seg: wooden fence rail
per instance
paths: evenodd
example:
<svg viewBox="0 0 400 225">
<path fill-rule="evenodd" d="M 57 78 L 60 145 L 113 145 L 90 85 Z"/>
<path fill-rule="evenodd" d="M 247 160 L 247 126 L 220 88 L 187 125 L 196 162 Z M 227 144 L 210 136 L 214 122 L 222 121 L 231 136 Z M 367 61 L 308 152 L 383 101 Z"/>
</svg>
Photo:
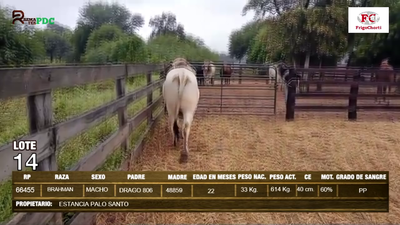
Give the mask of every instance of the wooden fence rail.
<svg viewBox="0 0 400 225">
<path fill-rule="evenodd" d="M 400 105 L 358 105 L 357 101 L 361 99 L 364 100 L 374 100 L 380 97 L 384 97 L 387 99 L 400 99 L 400 94 L 385 94 L 363 93 L 359 93 L 359 87 L 369 87 L 378 88 L 378 86 L 386 86 L 399 87 L 399 82 L 387 82 L 365 81 L 361 80 L 360 74 L 366 70 L 358 70 L 354 69 L 342 70 L 342 73 L 351 74 L 351 80 L 314 80 L 296 80 L 300 77 L 303 78 L 302 74 L 313 72 L 322 73 L 340 71 L 336 69 L 329 69 L 313 68 L 311 69 L 303 69 L 291 70 L 290 77 L 295 77 L 297 72 L 301 74 L 297 79 L 292 79 L 289 84 L 286 85 L 287 90 L 286 113 L 286 120 L 289 121 L 294 120 L 295 111 L 312 112 L 312 111 L 325 112 L 348 112 L 348 120 L 357 120 L 357 111 L 400 111 Z M 328 99 L 332 100 L 343 99 L 348 99 L 348 105 L 332 105 L 310 104 L 296 104 L 297 99 L 315 99 Z M 329 91 L 322 92 L 321 88 L 322 84 L 325 87 L 338 87 L 338 91 L 335 92 Z M 307 88 L 306 92 L 298 92 L 297 88 L 297 84 L 308 87 Z M 317 88 L 315 92 L 310 92 L 309 87 L 311 85 L 317 85 Z M 349 88 L 347 92 L 343 91 L 343 88 Z M 370 73 L 374 73 L 378 70 L 371 70 Z"/>
<path fill-rule="evenodd" d="M 0 69 L 0 99 L 26 95 L 29 121 L 29 134 L 17 140 L 35 140 L 37 144 L 37 153 L 38 171 L 58 171 L 58 166 L 56 158 L 57 148 L 63 143 L 118 113 L 119 129 L 100 144 L 96 146 L 69 170 L 76 171 L 94 171 L 103 165 L 109 155 L 119 148 L 132 157 L 138 156 L 143 148 L 144 138 L 162 112 L 153 118 L 153 113 L 162 104 L 161 96 L 153 100 L 153 93 L 157 88 L 161 90 L 162 80 L 152 80 L 152 73 L 163 69 L 162 65 L 123 64 L 119 65 L 47 67 L 8 69 Z M 64 122 L 56 124 L 53 123 L 52 93 L 53 89 L 104 81 L 113 78 L 116 82 L 116 99 Z M 63 224 L 61 213 L 17 213 L 6 225 L 27 224 Z M 12 159 L 15 153 L 11 142 L 0 147 L 0 164 L 2 168 L 0 172 L 0 182 L 9 179 L 12 171 L 16 169 L 16 163 Z M 147 85 L 132 92 L 126 94 L 126 78 L 144 74 L 147 78 Z M 145 119 L 149 126 L 139 139 L 133 152 L 126 152 L 130 150 L 129 137 Z M 127 106 L 136 102 L 147 95 L 147 106 L 128 120 Z M 90 213 L 77 213 L 68 224 L 89 224 L 96 214 Z M 21 150 L 23 163 L 27 160 L 31 153 Z"/>
</svg>

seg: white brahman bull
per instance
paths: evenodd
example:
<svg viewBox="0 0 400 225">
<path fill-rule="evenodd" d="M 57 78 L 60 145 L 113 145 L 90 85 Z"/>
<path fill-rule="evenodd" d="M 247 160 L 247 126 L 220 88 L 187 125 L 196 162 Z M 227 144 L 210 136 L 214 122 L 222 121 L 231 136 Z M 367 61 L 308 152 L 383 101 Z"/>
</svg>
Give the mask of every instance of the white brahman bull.
<svg viewBox="0 0 400 225">
<path fill-rule="evenodd" d="M 180 133 L 178 123 L 178 118 L 182 116 L 183 120 L 181 128 L 183 133 L 184 145 L 180 158 L 180 163 L 185 163 L 188 161 L 189 151 L 188 145 L 190 129 L 199 100 L 200 94 L 196 77 L 196 73 L 186 60 L 181 58 L 178 58 L 173 61 L 171 70 L 167 73 L 165 81 L 163 85 L 163 96 L 166 106 L 168 114 L 168 121 L 172 134 L 174 146 L 176 146 L 180 137 Z"/>
<path fill-rule="evenodd" d="M 209 85 L 214 84 L 214 80 L 216 69 L 214 65 L 213 63 L 212 65 L 212 61 L 205 61 L 203 65 L 203 72 L 205 80 L 205 85 Z"/>
<path fill-rule="evenodd" d="M 283 89 L 282 75 L 280 71 L 281 65 L 279 64 L 274 64 L 276 65 L 271 65 L 269 68 L 269 72 L 268 74 L 269 78 L 269 82 L 271 82 L 276 80 L 277 85 L 281 86 L 280 87 L 281 92 Z M 272 82 L 274 83 L 276 82 Z"/>
</svg>

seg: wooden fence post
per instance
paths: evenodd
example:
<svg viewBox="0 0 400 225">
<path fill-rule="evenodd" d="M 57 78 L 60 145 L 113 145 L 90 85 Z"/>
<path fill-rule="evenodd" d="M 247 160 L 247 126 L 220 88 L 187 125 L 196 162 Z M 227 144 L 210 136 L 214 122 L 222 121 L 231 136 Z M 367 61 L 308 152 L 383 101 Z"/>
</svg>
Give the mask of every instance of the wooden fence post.
<svg viewBox="0 0 400 225">
<path fill-rule="evenodd" d="M 242 82 L 242 67 L 240 63 L 239 65 L 239 84 L 243 83 Z"/>
<path fill-rule="evenodd" d="M 28 116 L 29 124 L 29 130 L 30 134 L 32 134 L 52 126 L 53 124 L 52 94 L 52 90 L 49 90 L 44 93 L 28 95 L 27 100 Z M 55 130 L 53 129 L 49 134 L 49 150 L 53 153 L 47 158 L 38 163 L 37 171 L 57 171 L 58 167 L 56 155 L 56 148 L 57 142 Z M 54 217 L 51 219 L 50 224 L 57 225 L 63 224 L 62 213 L 54 213 Z M 37 214 L 32 216 L 39 217 L 42 214 Z"/>
<path fill-rule="evenodd" d="M 287 92 L 286 107 L 286 121 L 290 121 L 294 120 L 295 110 L 295 105 L 296 91 L 297 79 L 299 78 L 295 78 L 295 74 L 296 76 L 294 69 L 290 68 L 292 69 L 289 69 L 289 78 L 285 85 L 286 85 Z"/>
<path fill-rule="evenodd" d="M 319 75 L 319 80 L 320 82 L 324 80 L 324 78 L 325 72 L 321 71 L 319 73 L 320 77 Z M 317 89 L 315 90 L 319 91 L 322 91 L 322 83 L 318 83 L 317 85 Z"/>
<path fill-rule="evenodd" d="M 147 95 L 147 106 L 150 106 L 153 102 L 153 94 L 152 92 Z M 147 85 L 150 85 L 152 82 L 152 71 L 149 71 L 147 74 Z M 152 117 L 152 112 L 153 111 L 149 110 L 148 119 L 148 124 L 151 124 L 153 117 L 152 119 L 153 115 Z"/>
<path fill-rule="evenodd" d="M 314 76 L 314 72 L 307 72 L 306 75 L 307 73 L 306 77 L 306 92 L 309 93 L 310 91 L 310 85 L 307 81 L 312 80 L 313 80 Z"/>
<path fill-rule="evenodd" d="M 123 98 L 125 96 L 126 92 L 126 79 L 128 76 L 128 64 L 125 64 L 125 76 L 116 79 L 116 91 L 117 99 Z M 127 123 L 127 106 L 124 106 L 118 110 L 119 129 L 123 129 Z M 129 149 L 129 143 L 128 139 L 126 139 L 121 142 L 121 148 L 124 153 Z"/>
<path fill-rule="evenodd" d="M 299 92 L 305 92 L 305 84 L 302 82 L 300 82 L 299 87 Z M 304 79 L 304 70 L 300 73 L 302 74 L 301 77 L 301 81 L 305 81 L 303 80 L 307 81 Z"/>
<path fill-rule="evenodd" d="M 357 120 L 357 97 L 359 88 L 359 84 L 358 83 L 360 79 L 361 71 L 360 71 L 355 75 L 353 77 L 353 84 L 351 85 L 350 92 L 349 100 L 348 115 L 348 120 L 353 120 L 351 121 Z"/>
<path fill-rule="evenodd" d="M 165 63 L 163 66 L 163 71 L 165 75 L 164 80 L 168 72 L 167 69 L 168 67 Z M 164 110 L 164 114 L 168 113 L 167 112 L 167 110 L 165 102 L 163 100 L 164 108 L 163 106 Z M 163 86 L 162 84 L 160 87 L 160 94 L 162 97 L 162 92 Z"/>
</svg>

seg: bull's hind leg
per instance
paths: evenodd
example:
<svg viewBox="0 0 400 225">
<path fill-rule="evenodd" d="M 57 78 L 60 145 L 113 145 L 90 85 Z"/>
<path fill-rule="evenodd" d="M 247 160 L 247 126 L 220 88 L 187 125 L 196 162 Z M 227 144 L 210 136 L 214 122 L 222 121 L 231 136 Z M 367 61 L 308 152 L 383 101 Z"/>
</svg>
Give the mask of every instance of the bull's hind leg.
<svg viewBox="0 0 400 225">
<path fill-rule="evenodd" d="M 180 158 L 179 162 L 182 164 L 182 163 L 186 163 L 188 162 L 189 152 L 188 144 L 189 140 L 190 131 L 191 123 L 187 121 L 185 121 L 183 125 L 183 129 L 184 139 L 184 143 Z"/>
<path fill-rule="evenodd" d="M 179 140 L 180 133 L 179 131 L 179 127 L 177 123 L 177 120 L 175 120 L 173 125 L 174 141 L 174 146 L 177 146 L 177 144 Z"/>
<path fill-rule="evenodd" d="M 176 146 L 177 146 L 177 140 L 178 142 L 177 133 L 179 134 L 179 127 L 177 126 L 177 122 L 173 115 L 169 115 L 169 124 L 172 136 L 173 141 L 173 145 Z"/>
</svg>

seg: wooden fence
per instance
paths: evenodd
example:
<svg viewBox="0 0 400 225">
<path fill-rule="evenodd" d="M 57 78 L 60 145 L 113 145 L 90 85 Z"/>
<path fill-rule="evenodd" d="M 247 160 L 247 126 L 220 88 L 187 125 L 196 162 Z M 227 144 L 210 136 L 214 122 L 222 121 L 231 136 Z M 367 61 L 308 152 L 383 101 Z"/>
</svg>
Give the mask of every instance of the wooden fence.
<svg viewBox="0 0 400 225">
<path fill-rule="evenodd" d="M 377 98 L 396 99 L 400 99 L 400 94 L 392 92 L 387 94 L 377 94 L 377 90 L 378 86 L 391 86 L 392 88 L 400 90 L 400 85 L 399 81 L 389 82 L 376 82 L 373 78 L 373 74 L 380 72 L 386 73 L 385 71 L 358 69 L 329 69 L 314 68 L 310 69 L 303 69 L 291 70 L 291 73 L 295 71 L 300 78 L 290 80 L 287 86 L 288 91 L 286 105 L 286 121 L 294 120 L 295 111 L 309 112 L 313 111 L 324 112 L 348 112 L 348 120 L 357 120 L 357 111 L 400 111 L 400 102 L 394 105 L 382 105 L 378 104 L 360 105 L 357 101 L 364 100 L 370 100 L 374 101 Z M 335 105 L 313 104 L 309 103 L 303 104 L 295 104 L 298 99 L 317 100 L 329 100 L 348 99 L 348 105 Z M 313 74 L 317 73 L 326 75 L 321 75 L 316 79 L 304 79 L 304 73 Z M 366 87 L 373 88 L 371 92 L 360 92 L 360 88 Z M 316 86 L 316 90 L 309 90 L 312 85 Z M 364 74 L 368 74 L 369 78 L 367 81 Z M 297 88 L 298 83 L 300 87 L 300 92 Z M 306 87 L 302 91 L 301 87 Z M 289 75 L 293 77 L 294 73 Z M 323 90 L 329 88 L 331 90 Z"/>
<path fill-rule="evenodd" d="M 37 153 L 38 171 L 57 171 L 58 167 L 56 157 L 56 153 L 60 145 L 73 137 L 82 133 L 113 115 L 118 114 L 119 129 L 100 144 L 93 149 L 74 166 L 71 171 L 93 171 L 99 168 L 113 151 L 120 147 L 133 157 L 135 157 L 142 152 L 145 135 L 162 113 L 160 113 L 153 118 L 153 112 L 161 105 L 161 94 L 157 99 L 153 99 L 153 91 L 161 88 L 162 80 L 152 81 L 152 72 L 163 70 L 163 65 L 146 65 L 122 64 L 120 65 L 85 66 L 44 67 L 7 69 L 0 69 L 0 99 L 14 97 L 23 95 L 27 97 L 27 102 L 29 126 L 29 134 L 17 140 L 35 140 L 37 144 Z M 54 124 L 53 119 L 52 94 L 53 89 L 69 87 L 102 81 L 115 78 L 117 99 L 61 123 Z M 62 213 L 18 213 L 6 225 L 27 224 L 62 224 Z M 16 162 L 12 159 L 16 153 L 12 148 L 12 143 L 0 146 L 0 181 L 7 180 L 16 168 Z M 144 74 L 147 78 L 147 85 L 127 94 L 125 88 L 126 78 L 139 76 Z M 128 136 L 135 131 L 139 124 L 147 119 L 149 126 L 136 143 L 135 149 L 130 153 Z M 127 118 L 127 109 L 128 105 L 136 102 L 147 95 L 147 106 L 130 119 Z M 92 213 L 76 213 L 70 225 L 89 224 L 96 214 Z M 27 151 L 21 151 L 23 162 L 27 160 L 31 153 Z M 126 168 L 126 163 L 122 166 Z"/>
</svg>

